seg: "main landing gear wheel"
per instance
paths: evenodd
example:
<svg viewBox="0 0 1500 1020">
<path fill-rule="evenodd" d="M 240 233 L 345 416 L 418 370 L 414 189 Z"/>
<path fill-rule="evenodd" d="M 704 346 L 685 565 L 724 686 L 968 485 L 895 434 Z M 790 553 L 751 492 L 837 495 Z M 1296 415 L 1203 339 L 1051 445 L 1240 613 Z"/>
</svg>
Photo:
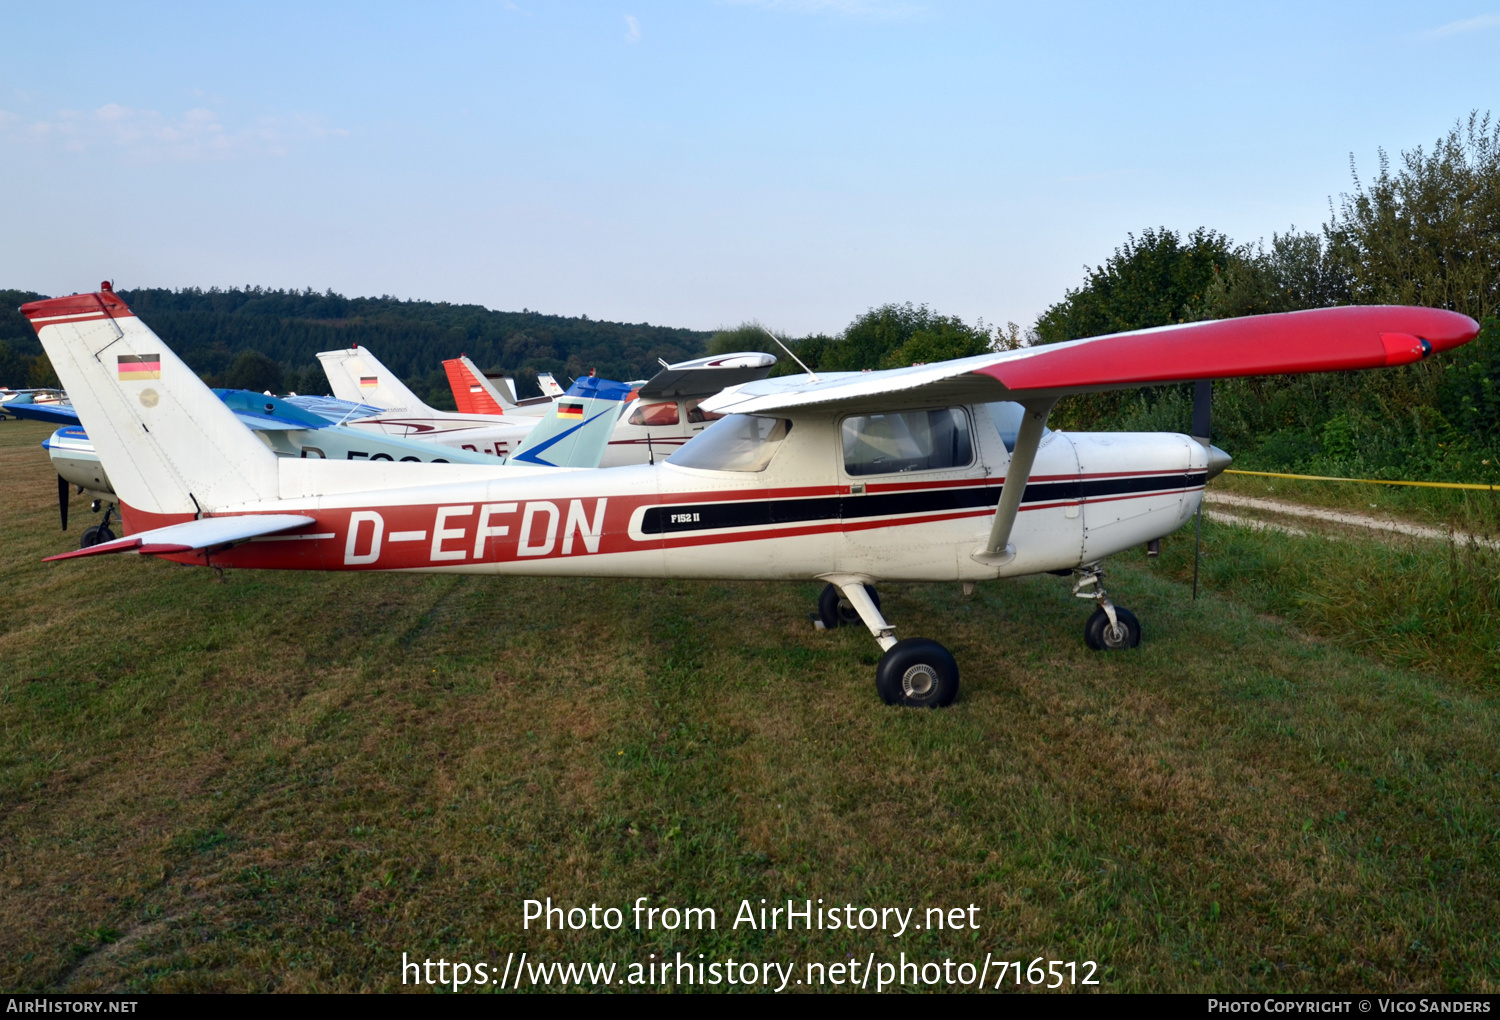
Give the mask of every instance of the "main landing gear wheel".
<svg viewBox="0 0 1500 1020">
<path fill-rule="evenodd" d="M 1116 606 L 1114 610 L 1118 626 L 1112 627 L 1108 615 L 1103 608 L 1097 608 L 1085 624 L 1085 639 L 1089 648 L 1099 651 L 1127 649 L 1137 647 L 1141 640 L 1141 626 L 1135 615 L 1129 610 Z"/>
<path fill-rule="evenodd" d="M 115 540 L 116 536 L 107 525 L 101 524 L 86 529 L 82 534 L 80 544 L 81 549 Z"/>
<path fill-rule="evenodd" d="M 883 654 L 877 667 L 877 692 L 887 704 L 915 707 L 939 708 L 948 706 L 956 699 L 959 687 L 959 671 L 952 654 L 941 644 L 928 639 L 908 638 L 897 642 Z"/>
<path fill-rule="evenodd" d="M 835 585 L 827 584 L 821 593 L 818 602 L 818 615 L 825 629 L 831 630 L 841 625 L 856 625 L 861 623 L 859 613 Z M 864 587 L 876 609 L 880 609 L 880 598 L 874 586 L 866 584 Z"/>
</svg>

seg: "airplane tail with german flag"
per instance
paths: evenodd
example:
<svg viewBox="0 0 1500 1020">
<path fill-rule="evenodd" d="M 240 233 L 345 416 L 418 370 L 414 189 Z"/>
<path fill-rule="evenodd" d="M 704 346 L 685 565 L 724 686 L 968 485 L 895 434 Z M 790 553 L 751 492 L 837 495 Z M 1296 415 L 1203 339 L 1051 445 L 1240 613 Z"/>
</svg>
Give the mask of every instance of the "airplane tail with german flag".
<svg viewBox="0 0 1500 1020">
<path fill-rule="evenodd" d="M 50 361 L 108 471 L 117 495 L 134 510 L 155 515 L 194 515 L 211 508 L 279 496 L 277 457 L 125 304 L 106 281 L 98 292 L 41 300 L 20 308 L 35 328 Z"/>
<path fill-rule="evenodd" d="M 405 413 L 426 415 L 437 413 L 408 388 L 397 375 L 386 367 L 365 347 L 357 345 L 351 348 L 317 354 L 334 395 L 337 399 Z"/>
<path fill-rule="evenodd" d="M 589 376 L 578 379 L 552 403 L 548 412 L 530 432 L 508 461 L 545 466 L 563 466 L 575 468 L 595 468 L 600 465 L 619 417 L 631 395 L 629 385 Z"/>
<path fill-rule="evenodd" d="M 537 416 L 543 412 L 539 409 L 522 410 L 514 397 L 514 393 L 505 393 L 506 388 L 498 387 L 464 354 L 458 358 L 444 360 L 443 364 L 459 413 L 493 415 L 518 414 Z"/>
</svg>

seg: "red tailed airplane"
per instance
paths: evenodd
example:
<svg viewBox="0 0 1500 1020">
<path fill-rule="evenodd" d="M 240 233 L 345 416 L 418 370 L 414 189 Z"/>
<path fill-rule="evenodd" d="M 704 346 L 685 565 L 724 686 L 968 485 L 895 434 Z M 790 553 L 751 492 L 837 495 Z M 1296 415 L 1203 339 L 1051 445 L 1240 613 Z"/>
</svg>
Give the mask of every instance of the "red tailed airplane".
<svg viewBox="0 0 1500 1020">
<path fill-rule="evenodd" d="M 951 704 L 960 686 L 958 665 L 941 643 L 916 637 L 897 640 L 872 588 L 878 581 L 972 582 L 1042 572 L 1072 572 L 1075 593 L 1097 603 L 1084 637 L 1097 650 L 1125 649 L 1139 644 L 1140 623 L 1104 593 L 1103 559 L 1176 531 L 1198 511 L 1206 481 L 1228 464 L 1228 454 L 1185 435 L 1158 433 L 1064 433 L 1045 428 L 1052 405 L 1067 394 L 1228 377 L 1363 369 L 1411 363 L 1474 339 L 1479 326 L 1466 316 L 1435 309 L 1387 306 L 1333 308 L 1164 327 L 885 371 L 793 376 L 747 382 L 704 401 L 705 411 L 724 415 L 663 462 L 594 470 L 276 458 L 106 285 L 101 291 L 23 305 L 116 487 L 129 536 L 50 559 L 128 551 L 191 564 L 242 568 L 826 581 L 819 614 L 829 627 L 857 616 L 884 650 L 876 671 L 877 692 L 887 703 L 934 707 Z"/>
</svg>

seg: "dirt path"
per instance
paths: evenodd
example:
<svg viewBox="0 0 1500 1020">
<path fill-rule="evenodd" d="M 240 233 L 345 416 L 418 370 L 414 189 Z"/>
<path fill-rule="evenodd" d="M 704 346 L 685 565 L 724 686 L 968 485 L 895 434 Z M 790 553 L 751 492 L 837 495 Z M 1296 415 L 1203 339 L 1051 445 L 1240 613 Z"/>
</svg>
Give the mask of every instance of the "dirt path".
<svg viewBox="0 0 1500 1020">
<path fill-rule="evenodd" d="M 1470 542 L 1485 548 L 1500 549 L 1500 541 L 1482 536 L 1355 513 L 1307 506 L 1274 500 L 1208 491 L 1205 500 L 1205 516 L 1212 520 L 1259 529 L 1270 529 L 1296 535 L 1308 535 L 1308 531 L 1274 519 L 1232 513 L 1217 508 L 1228 507 L 1265 514 L 1293 517 L 1306 521 L 1403 535 L 1434 541 L 1447 542 L 1451 539 L 1461 543 Z M 1338 538 L 1337 531 L 1319 527 L 1318 532 L 1330 538 Z"/>
</svg>

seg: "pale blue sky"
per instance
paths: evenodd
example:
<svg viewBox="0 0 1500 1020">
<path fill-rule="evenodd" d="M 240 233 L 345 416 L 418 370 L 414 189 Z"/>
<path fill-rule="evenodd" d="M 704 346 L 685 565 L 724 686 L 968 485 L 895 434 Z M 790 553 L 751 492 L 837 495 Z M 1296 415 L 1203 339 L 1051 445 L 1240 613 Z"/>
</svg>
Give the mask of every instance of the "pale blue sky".
<svg viewBox="0 0 1500 1020">
<path fill-rule="evenodd" d="M 1471 108 L 1500 110 L 1500 9 L 1472 3 L 997 4 L 920 0 L 690 0 L 613 3 L 494 2 L 444 5 L 4 3 L 0 20 L 0 285 L 70 293 L 111 275 L 121 287 L 260 284 L 480 303 L 492 307 L 709 328 L 753 318 L 794 332 L 835 331 L 871 304 L 922 301 L 950 314 L 1027 324 L 1133 230 L 1210 225 L 1242 241 L 1325 220 L 1329 198 L 1349 189 L 1348 155 L 1373 172 L 1378 150 L 1427 145 Z"/>
</svg>

